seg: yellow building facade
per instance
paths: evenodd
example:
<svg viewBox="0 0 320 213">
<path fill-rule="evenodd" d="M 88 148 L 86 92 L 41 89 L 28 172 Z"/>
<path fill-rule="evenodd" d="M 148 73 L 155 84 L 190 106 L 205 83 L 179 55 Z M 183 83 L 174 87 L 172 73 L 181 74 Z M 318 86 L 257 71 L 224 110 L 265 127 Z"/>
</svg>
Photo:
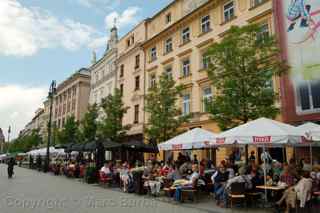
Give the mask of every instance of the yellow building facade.
<svg viewBox="0 0 320 213">
<path fill-rule="evenodd" d="M 123 122 L 124 125 L 130 125 L 131 127 L 129 131 L 127 131 L 128 141 L 132 140 L 136 140 L 143 141 L 144 115 L 144 109 L 145 79 L 144 74 L 145 66 L 145 59 L 144 52 L 142 48 L 142 43 L 146 41 L 146 21 L 143 21 L 136 26 L 129 32 L 118 41 L 117 46 L 118 53 L 117 64 L 117 86 L 120 90 L 122 94 L 122 99 L 125 106 L 128 107 L 127 113 L 124 115 Z"/>
<path fill-rule="evenodd" d="M 171 75 L 178 85 L 184 85 L 184 92 L 178 104 L 183 114 L 192 114 L 192 120 L 181 128 L 188 129 L 199 127 L 218 133 L 220 130 L 217 125 L 206 112 L 205 104 L 204 100 L 216 95 L 217 92 L 208 78 L 206 70 L 208 66 L 208 60 L 204 55 L 209 46 L 215 42 L 219 42 L 233 25 L 242 26 L 251 23 L 256 23 L 260 25 L 262 33 L 274 34 L 275 32 L 272 0 L 205 0 L 199 1 L 189 0 L 176 0 L 170 4 L 146 22 L 147 32 L 147 39 L 143 45 L 144 53 L 146 58 L 145 71 L 145 84 L 146 90 L 154 84 L 163 72 Z M 198 154 L 198 159 L 205 158 L 214 158 L 218 163 L 231 153 L 232 149 L 228 148 L 219 148 L 217 152 L 207 151 L 193 151 L 193 154 Z M 274 77 L 273 87 L 279 94 L 279 79 Z M 163 153 L 161 153 L 159 158 L 163 158 Z M 250 147 L 249 151 L 256 148 Z"/>
</svg>

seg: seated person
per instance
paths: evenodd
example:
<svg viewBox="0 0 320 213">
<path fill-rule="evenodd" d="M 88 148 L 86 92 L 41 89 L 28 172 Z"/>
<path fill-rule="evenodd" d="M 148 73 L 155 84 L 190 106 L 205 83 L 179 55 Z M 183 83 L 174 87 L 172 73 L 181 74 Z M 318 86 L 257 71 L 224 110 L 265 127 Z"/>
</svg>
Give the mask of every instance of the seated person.
<svg viewBox="0 0 320 213">
<path fill-rule="evenodd" d="M 197 164 L 193 164 L 192 167 L 192 173 L 187 181 L 183 183 L 179 186 L 176 187 L 175 198 L 176 201 L 181 201 L 181 193 L 182 189 L 191 189 L 195 186 L 197 186 L 194 184 L 197 184 L 200 176 L 199 175 L 199 169 Z"/>
<path fill-rule="evenodd" d="M 142 178 L 145 180 L 144 185 L 145 187 L 149 187 L 150 189 L 151 194 L 155 196 L 159 194 L 160 192 L 161 187 L 161 183 L 158 179 L 157 181 L 156 178 L 158 175 L 158 167 L 153 165 L 154 164 L 150 161 L 149 161 L 146 168 L 145 167 L 144 172 Z"/>
<path fill-rule="evenodd" d="M 289 187 L 283 194 L 283 195 L 280 200 L 275 204 L 280 205 L 281 205 L 284 200 L 286 204 L 286 211 L 284 212 L 289 212 L 290 208 L 295 208 L 296 206 L 296 200 L 300 200 L 300 207 L 303 208 L 307 202 L 311 199 L 312 181 L 308 172 L 304 172 L 304 174 L 301 180 L 294 186 Z"/>
<path fill-rule="evenodd" d="M 178 166 L 176 163 L 169 172 L 167 176 L 167 179 L 173 181 L 173 182 L 177 180 L 182 179 L 182 174 L 181 176 L 180 172 L 178 168 L 177 170 Z"/>
<path fill-rule="evenodd" d="M 298 183 L 294 186 L 295 191 L 297 194 L 297 200 L 301 201 L 300 202 L 300 207 L 303 208 L 305 207 L 306 202 L 310 201 L 311 197 L 312 187 L 312 180 L 310 176 L 309 172 L 304 172 L 304 173 L 302 177 Z"/>
<path fill-rule="evenodd" d="M 223 164 L 222 164 L 218 167 L 218 171 L 217 171 L 213 174 L 211 178 L 214 185 L 214 190 L 215 198 L 217 201 L 218 203 L 221 199 L 222 201 L 223 190 L 224 192 L 224 187 L 229 178 L 229 172 L 228 172 Z"/>
<path fill-rule="evenodd" d="M 106 176 L 111 177 L 112 176 L 112 172 L 110 168 L 110 163 L 105 163 L 105 164 L 101 169 L 100 171 Z"/>
<path fill-rule="evenodd" d="M 123 191 L 126 192 L 127 192 L 128 188 L 130 171 L 127 163 L 124 163 L 122 166 L 121 170 L 120 171 L 120 180 L 122 181 L 123 185 Z"/>
<path fill-rule="evenodd" d="M 286 163 L 284 166 L 283 172 L 280 177 L 280 182 L 286 183 L 289 187 L 295 184 L 295 179 L 293 175 L 292 176 L 289 170 L 289 167 Z"/>
<path fill-rule="evenodd" d="M 237 176 L 230 179 L 227 182 L 224 189 L 223 196 L 222 194 L 223 201 L 221 204 L 221 206 L 227 207 L 228 195 L 231 191 L 231 185 L 235 183 L 244 183 L 245 191 L 249 191 L 253 189 L 253 185 L 252 180 L 256 175 L 253 171 L 251 174 Z"/>
</svg>

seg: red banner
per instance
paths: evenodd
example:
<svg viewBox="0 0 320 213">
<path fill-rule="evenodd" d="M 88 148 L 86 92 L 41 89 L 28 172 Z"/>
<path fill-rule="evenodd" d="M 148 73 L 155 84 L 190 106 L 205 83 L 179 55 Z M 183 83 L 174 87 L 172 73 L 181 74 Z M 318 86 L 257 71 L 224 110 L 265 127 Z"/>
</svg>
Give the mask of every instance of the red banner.
<svg viewBox="0 0 320 213">
<path fill-rule="evenodd" d="M 182 144 L 178 144 L 176 145 L 172 145 L 172 149 L 174 150 L 178 150 L 182 149 L 183 145 Z"/>
<path fill-rule="evenodd" d="M 225 142 L 225 138 L 216 138 L 216 143 L 219 144 L 224 144 Z"/>
<path fill-rule="evenodd" d="M 253 143 L 270 143 L 271 141 L 271 136 L 253 136 Z"/>
</svg>

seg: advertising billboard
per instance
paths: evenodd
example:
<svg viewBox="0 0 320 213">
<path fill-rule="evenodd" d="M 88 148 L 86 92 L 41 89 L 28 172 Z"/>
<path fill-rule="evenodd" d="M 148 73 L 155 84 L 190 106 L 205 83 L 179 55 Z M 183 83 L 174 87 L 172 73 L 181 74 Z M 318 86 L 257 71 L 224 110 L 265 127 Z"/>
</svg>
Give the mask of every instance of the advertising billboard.
<svg viewBox="0 0 320 213">
<path fill-rule="evenodd" d="M 281 97 L 283 116 L 284 120 L 288 122 L 298 122 L 308 120 L 320 120 L 320 0 L 275 0 L 276 10 L 276 25 L 280 33 L 281 49 L 283 53 L 283 57 L 287 61 L 290 68 L 289 72 L 281 79 Z"/>
</svg>

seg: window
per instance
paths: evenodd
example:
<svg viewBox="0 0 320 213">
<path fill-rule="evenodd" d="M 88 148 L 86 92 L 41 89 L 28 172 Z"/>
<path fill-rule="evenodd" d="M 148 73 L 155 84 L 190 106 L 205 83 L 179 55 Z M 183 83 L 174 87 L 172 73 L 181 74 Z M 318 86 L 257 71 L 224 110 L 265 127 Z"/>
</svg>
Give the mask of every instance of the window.
<svg viewBox="0 0 320 213">
<path fill-rule="evenodd" d="M 123 84 L 120 84 L 120 95 L 123 96 L 124 86 Z"/>
<path fill-rule="evenodd" d="M 127 47 L 129 47 L 134 44 L 134 35 L 130 36 L 127 40 Z"/>
<path fill-rule="evenodd" d="M 254 7 L 259 5 L 265 2 L 267 0 L 251 0 L 251 7 Z"/>
<path fill-rule="evenodd" d="M 171 13 L 168 13 L 165 18 L 165 23 L 167 24 L 171 23 L 171 19 L 172 19 Z"/>
<path fill-rule="evenodd" d="M 165 73 L 168 77 L 168 78 L 172 79 L 172 66 L 167 66 L 165 69 Z"/>
<path fill-rule="evenodd" d="M 155 61 L 157 58 L 157 52 L 156 47 L 154 47 L 150 49 L 150 59 L 151 61 Z"/>
<path fill-rule="evenodd" d="M 149 88 L 152 88 L 156 86 L 156 75 L 155 74 L 151 74 L 149 77 Z"/>
<path fill-rule="evenodd" d="M 120 78 L 124 77 L 124 66 L 123 63 L 120 67 Z"/>
<path fill-rule="evenodd" d="M 201 29 L 202 33 L 205 33 L 210 31 L 211 30 L 210 25 L 210 16 L 208 15 L 204 17 L 201 19 Z"/>
<path fill-rule="evenodd" d="M 165 54 L 170 53 L 173 49 L 172 38 L 170 38 L 166 40 L 165 43 Z"/>
<path fill-rule="evenodd" d="M 139 90 L 140 88 L 140 76 L 136 76 L 135 79 L 135 91 Z"/>
<path fill-rule="evenodd" d="M 202 94 L 202 106 L 203 106 L 202 108 L 203 112 L 208 112 L 208 105 L 212 100 L 212 91 L 211 87 L 207 87 L 203 89 Z"/>
<path fill-rule="evenodd" d="M 140 66 L 140 55 L 136 55 L 135 60 L 135 69 L 138 69 Z"/>
<path fill-rule="evenodd" d="M 190 112 L 190 94 L 185 94 L 183 97 L 183 110 L 182 108 L 183 115 L 188 115 Z"/>
<path fill-rule="evenodd" d="M 205 53 L 203 53 L 202 56 L 202 67 L 201 65 L 202 69 L 208 69 L 209 68 L 210 60 L 210 56 Z"/>
<path fill-rule="evenodd" d="M 272 91 L 274 90 L 273 81 L 273 75 L 272 71 L 268 70 L 265 71 L 268 77 L 268 79 L 266 83 L 265 82 L 265 86 L 267 89 L 271 89 Z"/>
<path fill-rule="evenodd" d="M 263 41 L 268 38 L 270 34 L 269 33 L 269 27 L 268 23 L 265 23 L 261 25 L 258 33 L 257 34 L 257 39 L 258 43 L 259 41 Z"/>
<path fill-rule="evenodd" d="M 224 17 L 224 21 L 227 22 L 233 19 L 235 15 L 235 13 L 234 2 L 232 1 L 224 5 L 223 10 Z"/>
<path fill-rule="evenodd" d="M 298 86 L 297 90 L 299 103 L 298 104 L 301 111 L 308 111 L 312 112 L 319 111 L 320 109 L 320 82 L 319 80 L 317 81 L 307 81 L 299 86 Z"/>
<path fill-rule="evenodd" d="M 190 60 L 189 58 L 182 61 L 182 77 L 186 77 L 190 75 L 191 74 L 190 71 Z"/>
<path fill-rule="evenodd" d="M 139 123 L 139 105 L 135 105 L 134 108 L 134 121 L 135 125 L 137 123 Z"/>
<path fill-rule="evenodd" d="M 76 102 L 75 98 L 72 102 L 72 111 L 74 111 L 76 107 Z"/>
<path fill-rule="evenodd" d="M 187 27 L 183 29 L 182 32 L 182 42 L 183 44 L 189 42 L 190 40 L 190 29 L 191 28 Z"/>
<path fill-rule="evenodd" d="M 69 101 L 67 104 L 67 113 L 69 113 L 71 108 L 71 105 Z"/>
</svg>

